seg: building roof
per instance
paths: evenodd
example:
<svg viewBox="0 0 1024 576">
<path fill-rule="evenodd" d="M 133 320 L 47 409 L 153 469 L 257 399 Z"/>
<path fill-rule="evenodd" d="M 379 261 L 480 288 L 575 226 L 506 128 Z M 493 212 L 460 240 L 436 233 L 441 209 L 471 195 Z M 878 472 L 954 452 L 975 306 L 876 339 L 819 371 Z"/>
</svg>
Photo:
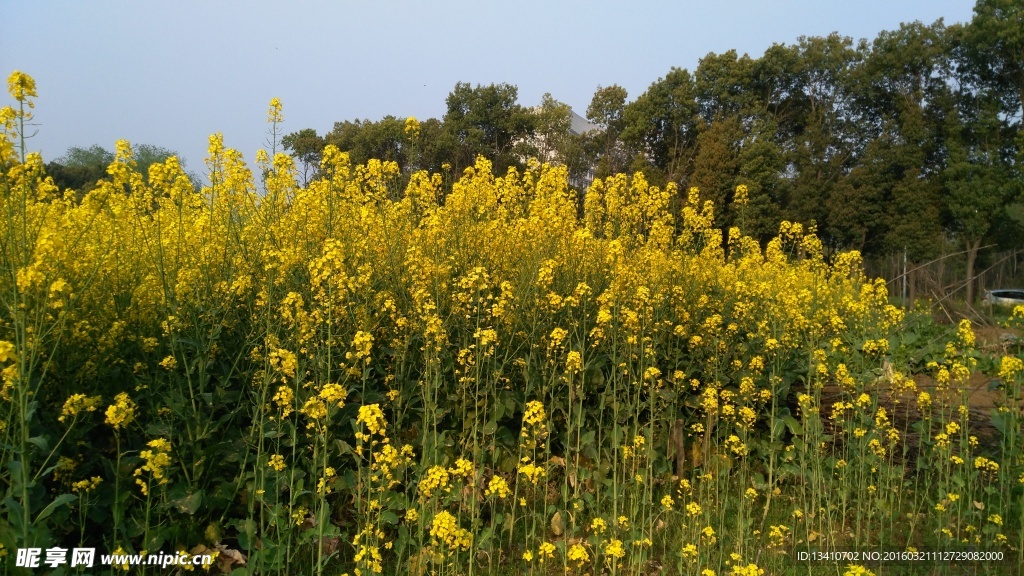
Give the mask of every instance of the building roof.
<svg viewBox="0 0 1024 576">
<path fill-rule="evenodd" d="M 570 125 L 569 130 L 571 134 L 576 135 L 585 134 L 597 130 L 601 130 L 600 126 L 589 121 L 575 112 L 571 110 Z"/>
</svg>

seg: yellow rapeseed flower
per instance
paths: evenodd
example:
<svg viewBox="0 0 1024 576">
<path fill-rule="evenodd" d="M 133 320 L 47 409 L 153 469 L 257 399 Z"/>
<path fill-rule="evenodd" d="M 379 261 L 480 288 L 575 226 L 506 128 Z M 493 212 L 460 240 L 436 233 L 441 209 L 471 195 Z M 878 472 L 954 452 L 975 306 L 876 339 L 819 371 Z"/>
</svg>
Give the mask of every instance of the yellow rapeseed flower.
<svg viewBox="0 0 1024 576">
<path fill-rule="evenodd" d="M 556 547 L 555 545 L 549 542 L 542 542 L 539 547 L 537 555 L 539 562 L 543 563 L 545 559 L 549 559 L 553 558 Z"/>
<path fill-rule="evenodd" d="M 456 518 L 450 513 L 443 510 L 436 514 L 431 524 L 430 530 L 430 534 L 432 541 L 435 545 L 440 545 L 452 550 L 460 549 L 464 550 L 468 550 L 472 544 L 473 536 L 468 530 L 459 527 Z"/>
<path fill-rule="evenodd" d="M 3 339 L 0 343 L 0 362 L 6 362 L 16 360 L 15 346 L 14 344 Z"/>
<path fill-rule="evenodd" d="M 505 479 L 500 476 L 496 475 L 491 478 L 491 479 L 485 492 L 485 496 L 497 495 L 501 500 L 506 498 L 512 493 Z"/>
<path fill-rule="evenodd" d="M 605 555 L 611 558 L 620 559 L 625 556 L 625 550 L 622 544 L 622 541 L 618 539 L 611 539 L 604 548 Z"/>
<path fill-rule="evenodd" d="M 7 80 L 8 86 L 8 92 L 12 98 L 19 102 L 27 102 L 28 98 L 38 97 L 36 83 L 32 77 L 15 69 L 9 76 Z"/>
<path fill-rule="evenodd" d="M 125 427 L 134 420 L 136 412 L 136 405 L 124 391 L 116 395 L 113 404 L 109 405 L 105 412 L 105 423 L 117 430 Z"/>
<path fill-rule="evenodd" d="M 61 414 L 58 418 L 58 422 L 64 422 L 69 417 L 73 418 L 82 412 L 92 412 L 96 410 L 102 401 L 102 397 L 98 396 L 88 397 L 84 394 L 76 393 L 69 397 L 65 402 L 62 409 Z"/>
<path fill-rule="evenodd" d="M 372 334 L 362 331 L 358 331 L 353 338 L 352 345 L 353 351 L 346 353 L 346 358 L 361 360 L 369 362 L 371 358 L 371 353 L 374 340 Z"/>
<path fill-rule="evenodd" d="M 335 383 L 326 383 L 321 389 L 318 396 L 327 403 L 334 404 L 339 408 L 343 408 L 345 404 L 344 400 L 349 392 L 339 384 Z"/>
<path fill-rule="evenodd" d="M 432 466 L 427 472 L 426 476 L 420 480 L 418 489 L 422 497 L 429 498 L 439 490 L 450 490 L 449 479 L 449 471 L 443 466 Z"/>
<path fill-rule="evenodd" d="M 567 553 L 567 559 L 571 562 L 576 562 L 578 568 L 582 568 L 583 565 L 591 559 L 586 548 L 581 544 L 577 543 L 570 546 L 570 547 Z"/>
<path fill-rule="evenodd" d="M 278 472 L 282 472 L 286 468 L 286 464 L 282 455 L 278 454 L 274 454 L 269 457 L 268 466 L 274 470 Z"/>
<path fill-rule="evenodd" d="M 1024 362 L 1018 356 L 1003 356 L 1000 361 L 1000 368 L 998 374 L 999 378 L 1005 381 L 1009 381 L 1013 380 L 1024 371 Z"/>
<path fill-rule="evenodd" d="M 328 414 L 327 405 L 319 397 L 314 396 L 307 399 L 301 410 L 302 413 L 312 420 L 316 421 L 326 418 Z"/>
<path fill-rule="evenodd" d="M 384 417 L 383 412 L 379 404 L 372 404 L 360 406 L 357 417 L 357 422 L 365 426 L 371 436 L 375 434 L 382 436 L 386 435 L 387 422 Z"/>
<path fill-rule="evenodd" d="M 275 97 L 270 100 L 267 116 L 267 123 L 278 123 L 283 122 L 282 102 L 279 98 Z"/>
<path fill-rule="evenodd" d="M 455 466 L 449 469 L 449 473 L 452 477 L 461 478 L 468 481 L 474 477 L 474 469 L 472 463 L 464 458 L 458 458 L 455 463 Z"/>
<path fill-rule="evenodd" d="M 749 200 L 748 195 L 748 187 L 744 184 L 739 184 L 735 189 L 733 201 L 736 205 L 742 206 L 746 206 Z"/>
<path fill-rule="evenodd" d="M 577 373 L 582 370 L 582 358 L 580 353 L 575 350 L 571 350 L 567 355 L 565 363 L 566 371 L 572 373 Z"/>
<path fill-rule="evenodd" d="M 414 117 L 411 116 L 406 119 L 404 126 L 404 132 L 409 138 L 414 139 L 418 138 L 421 129 L 419 121 Z"/>
<path fill-rule="evenodd" d="M 72 483 L 72 490 L 76 492 L 81 492 L 88 493 L 96 489 L 103 480 L 100 476 L 94 476 L 90 479 L 83 480 Z"/>
<path fill-rule="evenodd" d="M 285 418 L 289 416 L 294 410 L 294 391 L 290 386 L 282 385 L 278 387 L 276 392 L 272 399 L 281 411 L 281 416 Z"/>
<path fill-rule="evenodd" d="M 144 495 L 147 495 L 149 490 L 149 484 L 140 477 L 145 472 L 149 472 L 152 479 L 158 481 L 158 484 L 166 484 L 168 480 L 166 476 L 167 467 L 171 464 L 170 449 L 171 451 L 171 443 L 167 440 L 163 438 L 157 438 L 151 441 L 146 445 L 152 450 L 141 450 L 140 457 L 144 460 L 145 464 L 134 471 L 134 475 L 137 477 L 136 482 L 140 487 Z"/>
<path fill-rule="evenodd" d="M 527 477 L 531 483 L 531 484 L 536 485 L 540 479 L 546 476 L 546 472 L 543 466 L 539 466 L 531 462 L 522 463 L 518 468 L 518 473 Z"/>
</svg>

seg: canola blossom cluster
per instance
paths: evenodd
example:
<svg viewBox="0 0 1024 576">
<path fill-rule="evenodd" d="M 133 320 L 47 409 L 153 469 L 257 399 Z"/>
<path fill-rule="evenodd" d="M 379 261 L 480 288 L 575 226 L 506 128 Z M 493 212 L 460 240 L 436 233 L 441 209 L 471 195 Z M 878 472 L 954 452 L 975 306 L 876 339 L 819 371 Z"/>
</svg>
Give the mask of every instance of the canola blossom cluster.
<svg viewBox="0 0 1024 576">
<path fill-rule="evenodd" d="M 946 346 L 912 347 L 909 313 L 891 304 L 886 283 L 866 277 L 857 252 L 828 252 L 811 227 L 785 221 L 775 236 L 755 237 L 716 225 L 715 206 L 696 189 L 654 185 L 641 173 L 597 179 L 584 190 L 570 188 L 566 167 L 535 162 L 499 173 L 482 157 L 460 174 L 407 170 L 378 159 L 356 166 L 344 151 L 327 145 L 313 177 L 301 186 L 295 158 L 261 150 L 253 167 L 218 134 L 210 137 L 204 185 L 197 187 L 174 157 L 139 172 L 130 142 L 120 141 L 106 177 L 88 191 L 58 190 L 40 157 L 23 146 L 37 87 L 29 76 L 16 72 L 7 81 L 13 105 L 0 109 L 0 297 L 0 435 L 5 446 L 0 464 L 0 552 L 41 540 L 142 553 L 155 541 L 186 550 L 218 550 L 219 573 L 381 573 L 760 574 L 784 572 L 795 544 L 826 542 L 851 549 L 903 542 L 917 547 L 984 546 L 1021 558 L 1024 457 L 1020 433 L 1024 363 L 1016 348 L 986 360 L 969 321 L 948 327 Z M 964 390 L 983 368 L 994 384 L 993 430 L 980 431 Z M 409 118 L 401 132 L 408 146 L 422 145 L 430 126 Z M 737 181 L 733 212 L 756 209 L 748 183 Z M 286 115 L 277 98 L 267 111 L 273 139 Z"/>
</svg>

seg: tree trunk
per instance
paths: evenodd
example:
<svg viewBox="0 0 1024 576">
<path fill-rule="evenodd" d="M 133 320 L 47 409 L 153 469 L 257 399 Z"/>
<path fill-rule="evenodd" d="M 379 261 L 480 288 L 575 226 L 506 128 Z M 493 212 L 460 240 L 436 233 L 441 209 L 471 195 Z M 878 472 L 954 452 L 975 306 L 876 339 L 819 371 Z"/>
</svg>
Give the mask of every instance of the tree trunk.
<svg viewBox="0 0 1024 576">
<path fill-rule="evenodd" d="M 980 239 L 967 241 L 967 254 L 966 277 L 966 296 L 965 300 L 968 305 L 973 305 L 974 301 L 975 291 L 974 290 L 975 286 L 974 269 L 981 241 Z"/>
</svg>

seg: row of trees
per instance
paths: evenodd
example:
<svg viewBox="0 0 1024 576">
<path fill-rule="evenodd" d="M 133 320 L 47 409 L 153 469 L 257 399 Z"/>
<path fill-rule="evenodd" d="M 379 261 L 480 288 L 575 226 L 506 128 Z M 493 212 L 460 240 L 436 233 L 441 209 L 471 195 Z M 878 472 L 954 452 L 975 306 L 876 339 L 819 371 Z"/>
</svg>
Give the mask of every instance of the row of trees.
<svg viewBox="0 0 1024 576">
<path fill-rule="evenodd" d="M 93 145 L 87 148 L 79 147 L 70 147 L 63 156 L 47 163 L 45 167 L 47 173 L 61 190 L 71 189 L 77 191 L 80 196 L 98 186 L 99 181 L 108 178 L 107 168 L 115 159 L 115 153 L 99 145 Z M 134 156 L 133 158 L 140 173 L 146 175 L 151 164 L 164 162 L 172 156 L 180 157 L 176 152 L 156 145 L 143 144 L 133 147 Z M 197 174 L 189 173 L 189 177 L 197 188 L 202 184 Z"/>
<path fill-rule="evenodd" d="M 314 129 L 308 128 L 283 136 L 282 145 L 299 161 L 302 177 L 307 180 L 313 176 L 325 145 L 332 144 L 350 153 L 354 162 L 361 163 L 372 158 L 397 162 L 404 172 L 421 169 L 437 172 L 447 169 L 459 170 L 472 164 L 478 155 L 489 157 L 499 171 L 521 163 L 530 156 L 550 158 L 582 168 L 589 159 L 584 153 L 586 138 L 570 133 L 570 107 L 545 94 L 539 107 L 527 108 L 518 104 L 518 88 L 508 83 L 474 87 L 467 83 L 458 83 L 447 98 L 447 111 L 442 120 L 432 118 L 407 126 L 407 119 L 389 115 L 378 121 L 360 120 L 336 122 L 332 130 L 321 137 Z"/>
<path fill-rule="evenodd" d="M 774 44 L 757 59 L 731 51 L 704 56 L 694 72 L 675 67 L 633 100 L 620 85 L 598 87 L 585 114 L 600 130 L 572 131 L 570 107 L 546 94 L 538 107 L 520 106 L 516 86 L 457 84 L 448 97 L 445 116 L 412 123 L 401 117 L 337 122 L 325 135 L 309 127 L 283 136 L 281 143 L 297 159 L 304 181 L 314 176 L 327 143 L 349 152 L 356 163 L 374 158 L 397 161 L 405 174 L 421 169 L 458 173 L 479 155 L 488 156 L 500 172 L 533 156 L 567 165 L 571 181 L 582 189 L 590 177 L 641 170 L 653 183 L 700 187 L 702 197 L 713 200 L 722 227 L 740 224 L 750 233 L 768 238 L 783 220 L 814 223 L 829 249 L 858 249 L 870 257 L 905 252 L 911 266 L 934 257 L 951 240 L 966 253 L 966 278 L 971 279 L 984 246 L 1024 249 L 1024 145 L 1024 4 L 1019 0 L 978 0 L 969 24 L 912 23 L 859 42 L 837 35 L 801 38 L 794 45 Z M 85 190 L 102 177 L 113 154 L 96 146 L 86 149 L 75 148 L 46 168 L 61 187 Z M 160 147 L 138 147 L 140 166 L 173 153 Z M 735 188 L 745 184 L 749 199 L 741 213 L 732 201 Z M 973 282 L 967 281 L 967 300 L 974 300 Z"/>
</svg>

